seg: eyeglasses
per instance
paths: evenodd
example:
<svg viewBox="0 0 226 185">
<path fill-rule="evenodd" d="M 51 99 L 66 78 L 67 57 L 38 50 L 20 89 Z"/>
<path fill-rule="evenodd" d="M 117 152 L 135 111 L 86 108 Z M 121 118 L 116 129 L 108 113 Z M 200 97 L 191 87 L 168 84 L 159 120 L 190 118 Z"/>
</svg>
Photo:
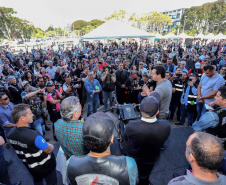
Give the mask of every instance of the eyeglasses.
<svg viewBox="0 0 226 185">
<path fill-rule="evenodd" d="M 142 65 L 144 64 L 140 64 L 138 65 Z"/>
<path fill-rule="evenodd" d="M 38 81 L 41 82 L 45 82 L 43 81 Z"/>
<path fill-rule="evenodd" d="M 6 100 L 10 97 L 5 97 L 7 98 L 5 98 L 1 100 Z"/>
</svg>

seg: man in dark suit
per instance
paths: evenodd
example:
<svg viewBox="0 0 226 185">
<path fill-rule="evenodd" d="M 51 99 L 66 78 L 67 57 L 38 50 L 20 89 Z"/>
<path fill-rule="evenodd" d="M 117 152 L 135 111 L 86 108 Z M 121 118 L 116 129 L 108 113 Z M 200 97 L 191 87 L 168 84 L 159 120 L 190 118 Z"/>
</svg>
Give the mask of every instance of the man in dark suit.
<svg viewBox="0 0 226 185">
<path fill-rule="evenodd" d="M 159 105 L 160 97 L 158 93 L 154 92 L 151 95 L 143 99 L 140 106 L 140 109 L 142 116 L 141 120 L 135 120 L 131 121 L 126 125 L 124 133 L 126 142 L 127 142 L 125 149 L 125 153 L 129 156 L 135 159 L 137 163 L 139 175 L 139 180 L 140 184 L 144 185 L 149 184 L 149 175 L 153 168 L 155 163 L 158 159 L 161 150 L 170 133 L 170 123 L 166 120 L 157 120 L 156 116 L 159 112 Z"/>
</svg>

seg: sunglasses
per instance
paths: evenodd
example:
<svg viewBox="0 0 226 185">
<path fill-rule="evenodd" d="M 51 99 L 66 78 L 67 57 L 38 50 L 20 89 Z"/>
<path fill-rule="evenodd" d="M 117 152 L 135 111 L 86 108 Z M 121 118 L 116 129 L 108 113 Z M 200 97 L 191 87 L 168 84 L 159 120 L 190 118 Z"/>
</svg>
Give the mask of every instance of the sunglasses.
<svg viewBox="0 0 226 185">
<path fill-rule="evenodd" d="M 7 98 L 5 98 L 1 100 L 6 100 L 10 97 L 5 97 Z"/>
</svg>

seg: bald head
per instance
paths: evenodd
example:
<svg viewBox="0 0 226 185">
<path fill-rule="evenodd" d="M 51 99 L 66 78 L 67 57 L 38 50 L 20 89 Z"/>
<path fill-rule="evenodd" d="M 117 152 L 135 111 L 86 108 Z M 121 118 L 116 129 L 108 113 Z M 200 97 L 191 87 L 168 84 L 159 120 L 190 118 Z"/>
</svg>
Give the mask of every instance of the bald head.
<svg viewBox="0 0 226 185">
<path fill-rule="evenodd" d="M 198 166 L 206 170 L 215 171 L 218 169 L 222 162 L 224 158 L 225 154 L 222 143 L 221 142 L 218 138 L 210 134 L 203 132 L 196 132 L 190 136 L 187 142 L 187 153 L 189 154 L 191 153 L 194 157 L 196 161 Z"/>
</svg>

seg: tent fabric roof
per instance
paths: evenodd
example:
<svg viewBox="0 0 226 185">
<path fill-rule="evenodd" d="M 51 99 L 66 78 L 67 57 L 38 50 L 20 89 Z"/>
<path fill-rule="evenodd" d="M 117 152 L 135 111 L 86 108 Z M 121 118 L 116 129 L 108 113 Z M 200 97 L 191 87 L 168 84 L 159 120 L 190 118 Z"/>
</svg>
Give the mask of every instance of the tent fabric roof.
<svg viewBox="0 0 226 185">
<path fill-rule="evenodd" d="M 204 35 L 200 33 L 201 34 L 199 34 L 196 36 L 194 37 L 199 38 L 204 38 L 205 36 Z"/>
<path fill-rule="evenodd" d="M 188 35 L 184 33 L 181 34 L 177 37 L 182 38 L 193 38 L 193 37 Z"/>
<path fill-rule="evenodd" d="M 171 33 L 168 34 L 164 36 L 167 38 L 178 38 L 175 34 Z"/>
<path fill-rule="evenodd" d="M 93 30 L 87 34 L 81 37 L 81 39 L 104 39 L 123 38 L 146 38 L 155 37 L 154 35 L 147 32 L 143 30 L 141 30 L 130 25 L 114 19 L 111 19 L 100 26 Z"/>
<path fill-rule="evenodd" d="M 214 39 L 215 37 L 215 35 L 211 33 L 209 33 L 209 34 L 205 36 L 205 38 Z"/>
<path fill-rule="evenodd" d="M 224 35 L 221 33 L 220 33 L 214 37 L 216 38 L 214 39 L 226 39 L 226 35 Z"/>
</svg>

